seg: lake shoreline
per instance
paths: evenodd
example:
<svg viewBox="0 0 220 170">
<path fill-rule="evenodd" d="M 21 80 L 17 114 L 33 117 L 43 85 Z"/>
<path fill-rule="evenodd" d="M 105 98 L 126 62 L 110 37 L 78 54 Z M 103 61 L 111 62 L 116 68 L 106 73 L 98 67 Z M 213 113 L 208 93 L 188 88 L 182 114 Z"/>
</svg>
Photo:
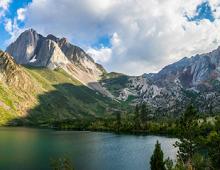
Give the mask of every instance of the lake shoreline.
<svg viewBox="0 0 220 170">
<path fill-rule="evenodd" d="M 61 129 L 49 127 L 35 126 L 0 126 L 0 128 L 3 127 L 8 128 L 12 127 L 10 128 L 22 128 L 39 129 L 51 130 L 58 131 L 73 131 L 78 132 L 76 131 L 81 132 L 98 132 L 111 133 L 121 135 L 126 135 L 143 136 L 150 136 L 152 135 L 165 137 L 174 138 L 178 138 L 178 136 L 177 134 L 161 133 L 150 132 L 142 131 L 121 131 L 117 132 L 119 131 L 107 130 L 102 130 L 96 129 L 98 130 L 90 129 L 77 129 L 79 128 L 73 129 Z"/>
<path fill-rule="evenodd" d="M 0 128 L 0 133 L 1 137 L 0 144 L 1 151 L 0 160 L 0 165 L 1 169 L 15 169 L 30 170 L 28 169 L 37 170 L 42 169 L 47 170 L 51 170 L 50 163 L 51 159 L 61 158 L 65 157 L 69 159 L 75 169 L 86 170 L 119 170 L 124 169 L 128 170 L 139 169 L 150 169 L 150 159 L 153 152 L 156 141 L 160 142 L 166 158 L 168 157 L 175 161 L 177 150 L 173 145 L 178 139 L 174 138 L 169 138 L 165 136 L 157 136 L 153 135 L 143 136 L 118 134 L 105 132 L 77 131 L 59 131 L 47 128 L 26 127 L 22 126 L 16 127 L 4 127 L 6 126 Z"/>
</svg>

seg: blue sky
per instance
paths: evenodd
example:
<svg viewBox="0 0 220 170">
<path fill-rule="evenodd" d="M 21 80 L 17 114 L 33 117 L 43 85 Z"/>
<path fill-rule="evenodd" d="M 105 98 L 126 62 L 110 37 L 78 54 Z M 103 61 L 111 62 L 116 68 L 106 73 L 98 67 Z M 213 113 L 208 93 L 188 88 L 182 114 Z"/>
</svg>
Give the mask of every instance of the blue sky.
<svg viewBox="0 0 220 170">
<path fill-rule="evenodd" d="M 12 18 L 12 19 L 16 17 L 17 13 L 17 11 L 19 8 L 23 8 L 27 6 L 27 4 L 31 2 L 31 0 L 16 0 L 12 1 L 9 5 L 9 7 L 5 13 L 5 17 L 8 18 Z M 10 34 L 6 31 L 4 27 L 5 27 L 4 24 L 5 24 L 3 19 L 1 19 L 0 22 L 0 49 L 5 49 L 7 45 L 6 46 L 6 42 L 9 38 L 10 40 Z M 22 23 L 18 23 L 21 27 L 25 24 L 21 22 Z"/>
<path fill-rule="evenodd" d="M 220 2 L 217 0 L 168 0 L 164 1 L 158 0 L 141 0 L 137 1 L 131 0 L 67 0 L 33 0 L 0 0 L 0 49 L 4 50 L 9 43 L 15 40 L 18 35 L 26 29 L 32 28 L 44 35 L 51 33 L 59 37 L 67 37 L 72 43 L 80 46 L 94 58 L 98 62 L 104 65 L 110 71 L 116 71 L 125 73 L 138 75 L 147 72 L 155 72 L 161 69 L 165 65 L 178 60 L 185 56 L 189 56 L 210 51 L 218 47 L 220 43 Z"/>
<path fill-rule="evenodd" d="M 187 17 L 189 21 L 198 21 L 198 22 L 204 19 L 208 19 L 209 21 L 213 22 L 215 19 L 213 15 L 212 10 L 210 6 L 208 1 L 206 1 L 202 3 L 197 6 L 196 9 L 197 14 L 195 16 L 191 17 Z"/>
</svg>

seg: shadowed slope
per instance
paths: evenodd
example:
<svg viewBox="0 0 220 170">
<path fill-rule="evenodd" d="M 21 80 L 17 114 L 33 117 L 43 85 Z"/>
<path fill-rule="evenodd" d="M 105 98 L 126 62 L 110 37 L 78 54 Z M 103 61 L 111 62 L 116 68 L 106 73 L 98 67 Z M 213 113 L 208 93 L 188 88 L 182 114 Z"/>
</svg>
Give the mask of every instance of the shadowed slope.
<svg viewBox="0 0 220 170">
<path fill-rule="evenodd" d="M 99 94 L 97 94 L 93 91 L 84 86 L 77 86 L 70 83 L 66 83 L 62 84 L 57 84 L 52 86 L 56 89 L 42 94 L 37 97 L 39 102 L 37 106 L 29 110 L 26 119 L 25 123 L 37 125 L 42 126 L 48 126 L 56 121 L 73 120 L 87 118 L 94 118 L 99 117 L 108 116 L 109 113 L 113 112 L 113 108 L 117 106 L 113 102 Z"/>
<path fill-rule="evenodd" d="M 15 63 L 11 56 L 4 52 L 0 52 L 0 125 L 14 125 L 18 123 L 18 120 L 27 120 L 23 123 L 27 123 L 37 125 L 42 124 L 42 122 L 50 122 L 56 120 L 58 120 L 97 117 L 106 115 L 111 113 L 111 108 L 118 107 L 114 101 L 86 87 L 63 70 L 58 68 L 54 70 L 51 70 L 47 68 L 43 68 L 23 67 Z"/>
</svg>

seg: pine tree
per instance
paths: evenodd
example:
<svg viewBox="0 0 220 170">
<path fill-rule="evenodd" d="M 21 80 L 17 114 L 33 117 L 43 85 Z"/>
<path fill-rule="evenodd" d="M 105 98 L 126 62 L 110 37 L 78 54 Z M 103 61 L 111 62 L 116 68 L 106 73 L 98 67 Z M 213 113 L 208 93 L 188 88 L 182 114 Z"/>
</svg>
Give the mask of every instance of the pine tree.
<svg viewBox="0 0 220 170">
<path fill-rule="evenodd" d="M 207 143 L 209 156 L 215 169 L 220 169 L 220 117 L 218 118 L 217 119 L 215 123 L 215 130 L 211 131 L 207 138 Z"/>
<path fill-rule="evenodd" d="M 147 117 L 148 115 L 147 111 L 147 107 L 145 103 L 144 102 L 141 106 L 141 112 L 140 110 L 141 118 L 142 123 L 147 121 Z"/>
<path fill-rule="evenodd" d="M 135 108 L 135 112 L 134 115 L 135 113 L 134 122 L 134 126 L 135 130 L 141 129 L 140 128 L 140 115 L 139 111 L 140 113 L 139 109 L 140 111 L 138 104 L 137 104 Z"/>
<path fill-rule="evenodd" d="M 149 107 L 149 106 L 144 103 L 141 105 L 140 113 L 141 121 L 144 122 L 148 121 L 149 113 L 150 115 L 151 111 Z"/>
<path fill-rule="evenodd" d="M 151 166 L 151 170 L 165 170 L 165 164 L 163 160 L 163 151 L 161 149 L 160 143 L 157 141 L 155 145 L 155 148 L 153 154 L 151 158 L 150 164 Z"/>
<path fill-rule="evenodd" d="M 121 112 L 119 110 L 116 114 L 117 124 L 117 132 L 121 131 L 120 130 L 121 124 Z"/>
<path fill-rule="evenodd" d="M 174 146 L 179 148 L 177 155 L 179 160 L 182 161 L 190 167 L 192 163 L 192 158 L 195 152 L 196 152 L 197 146 L 195 139 L 196 137 L 194 132 L 197 122 L 195 121 L 196 115 L 197 113 L 195 108 L 192 105 L 188 106 L 186 110 L 182 116 L 180 120 L 179 125 L 180 134 L 179 141 L 176 142 Z"/>
</svg>

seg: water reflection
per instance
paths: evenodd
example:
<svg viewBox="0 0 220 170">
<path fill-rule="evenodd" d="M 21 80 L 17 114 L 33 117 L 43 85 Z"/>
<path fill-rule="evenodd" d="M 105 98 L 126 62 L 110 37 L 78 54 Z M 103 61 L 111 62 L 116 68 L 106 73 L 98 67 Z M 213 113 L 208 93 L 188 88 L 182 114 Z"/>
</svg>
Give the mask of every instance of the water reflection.
<svg viewBox="0 0 220 170">
<path fill-rule="evenodd" d="M 156 136 L 144 136 L 118 135 L 109 133 L 89 132 L 56 131 L 48 130 L 31 129 L 23 128 L 0 128 L 0 169 L 20 169 L 24 170 L 29 169 L 35 170 L 40 169 L 49 169 L 49 162 L 50 158 L 62 156 L 68 156 L 72 161 L 76 169 L 83 170 L 127 170 L 139 169 L 140 170 L 149 168 L 149 163 L 151 155 L 153 151 L 156 140 L 159 140 L 166 157 L 174 159 L 176 158 L 176 149 L 172 146 L 176 139 Z"/>
</svg>

